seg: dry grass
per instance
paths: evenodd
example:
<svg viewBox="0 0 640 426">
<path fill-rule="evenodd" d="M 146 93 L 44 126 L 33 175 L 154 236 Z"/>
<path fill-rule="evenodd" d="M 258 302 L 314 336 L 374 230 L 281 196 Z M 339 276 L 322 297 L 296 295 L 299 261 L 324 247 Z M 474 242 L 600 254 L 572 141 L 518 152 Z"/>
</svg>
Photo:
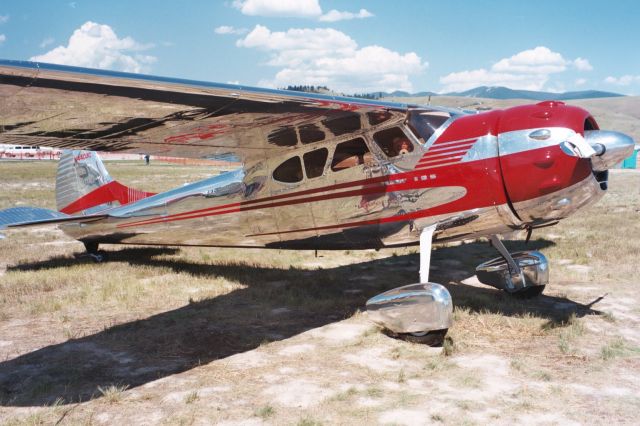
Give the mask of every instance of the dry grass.
<svg viewBox="0 0 640 426">
<path fill-rule="evenodd" d="M 551 282 L 544 297 L 531 301 L 516 300 L 503 293 L 468 281 L 476 264 L 496 255 L 483 241 L 434 249 L 432 279 L 448 286 L 455 302 L 455 323 L 442 350 L 387 338 L 359 312 L 367 298 L 384 290 L 417 280 L 416 249 L 337 252 L 282 251 L 108 247 L 111 262 L 97 265 L 74 257 L 83 247 L 55 230 L 15 232 L 0 242 L 0 418 L 7 424 L 50 424 L 62 419 L 69 424 L 124 423 L 193 424 L 205 418 L 214 423 L 331 424 L 405 423 L 419 418 L 442 424 L 535 422 L 633 423 L 640 400 L 640 317 L 637 281 L 640 226 L 640 174 L 617 172 L 611 176 L 611 192 L 601 202 L 554 227 L 538 231 L 529 246 L 543 251 L 551 261 Z M 0 164 L 0 173 L 39 189 L 33 193 L 19 185 L 0 189 L 0 208 L 25 198 L 34 204 L 51 206 L 53 194 L 47 187 L 54 169 L 53 163 Z M 153 171 L 156 191 L 192 173 L 175 166 L 116 164 L 107 165 L 114 176 L 121 175 L 146 190 Z M 509 242 L 510 249 L 522 248 L 522 243 Z"/>
</svg>

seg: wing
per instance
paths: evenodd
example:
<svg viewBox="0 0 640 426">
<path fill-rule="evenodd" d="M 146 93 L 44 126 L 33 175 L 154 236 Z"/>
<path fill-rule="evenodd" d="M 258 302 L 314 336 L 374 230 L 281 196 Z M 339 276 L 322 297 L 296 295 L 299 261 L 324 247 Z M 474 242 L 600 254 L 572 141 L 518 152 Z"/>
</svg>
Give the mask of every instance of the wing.
<svg viewBox="0 0 640 426">
<path fill-rule="evenodd" d="M 381 118 L 406 114 L 409 105 L 229 85 L 29 62 L 0 60 L 0 144 L 33 145 L 99 151 L 111 151 L 193 158 L 230 158 L 246 162 L 265 158 L 301 144 L 310 143 L 356 131 Z"/>
</svg>

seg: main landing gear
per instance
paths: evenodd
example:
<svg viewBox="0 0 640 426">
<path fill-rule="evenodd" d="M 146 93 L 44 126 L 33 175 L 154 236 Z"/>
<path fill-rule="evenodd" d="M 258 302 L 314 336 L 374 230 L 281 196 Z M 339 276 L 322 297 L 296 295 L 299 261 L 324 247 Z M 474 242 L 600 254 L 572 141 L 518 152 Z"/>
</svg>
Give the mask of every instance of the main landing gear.
<svg viewBox="0 0 640 426">
<path fill-rule="evenodd" d="M 369 318 L 375 323 L 382 326 L 393 335 L 409 341 L 436 346 L 442 345 L 447 331 L 452 324 L 453 308 L 451 296 L 447 289 L 439 284 L 429 282 L 429 273 L 432 239 L 436 225 L 423 229 L 420 238 L 420 283 L 412 284 L 387 291 L 368 300 L 366 305 Z"/>
<path fill-rule="evenodd" d="M 483 263 L 476 268 L 476 274 L 479 281 L 483 283 L 502 290 L 516 297 L 523 298 L 531 298 L 541 295 L 549 279 L 548 261 L 543 254 L 537 251 L 523 251 L 510 254 L 497 236 L 493 235 L 490 239 L 492 245 L 497 249 L 501 256 Z"/>
<path fill-rule="evenodd" d="M 99 251 L 99 243 L 95 242 L 83 241 L 84 247 L 85 245 L 86 253 L 82 256 L 87 256 L 96 263 L 101 263 L 107 261 L 106 253 L 103 251 Z"/>
<path fill-rule="evenodd" d="M 434 346 L 441 345 L 448 329 L 452 324 L 452 304 L 451 295 L 445 287 L 436 283 L 429 282 L 429 274 L 432 240 L 436 225 L 423 229 L 420 238 L 420 283 L 407 285 L 387 291 L 368 300 L 366 306 L 369 318 L 375 323 L 385 328 L 391 334 L 409 341 L 428 344 Z M 490 241 L 502 256 L 479 265 L 475 271 L 480 282 L 502 290 L 516 297 L 529 298 L 541 295 L 548 281 L 548 263 L 544 255 L 537 251 L 526 251 L 510 254 L 497 236 L 492 234 Z"/>
</svg>

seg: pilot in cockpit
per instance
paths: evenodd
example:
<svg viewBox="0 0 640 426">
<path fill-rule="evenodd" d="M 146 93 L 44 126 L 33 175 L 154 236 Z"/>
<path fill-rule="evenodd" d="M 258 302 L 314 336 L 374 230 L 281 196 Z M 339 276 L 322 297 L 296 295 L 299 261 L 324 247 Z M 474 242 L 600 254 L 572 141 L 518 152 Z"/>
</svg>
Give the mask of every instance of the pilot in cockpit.
<svg viewBox="0 0 640 426">
<path fill-rule="evenodd" d="M 395 156 L 407 154 L 413 150 L 413 147 L 407 138 L 403 136 L 398 136 L 393 139 L 391 149 L 389 153 L 390 158 Z"/>
</svg>

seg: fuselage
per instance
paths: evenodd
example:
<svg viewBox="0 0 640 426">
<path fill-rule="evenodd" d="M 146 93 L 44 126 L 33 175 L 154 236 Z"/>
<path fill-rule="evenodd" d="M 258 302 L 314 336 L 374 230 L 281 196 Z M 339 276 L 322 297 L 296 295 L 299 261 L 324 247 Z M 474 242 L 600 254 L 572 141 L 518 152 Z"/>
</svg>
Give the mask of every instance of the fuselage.
<svg viewBox="0 0 640 426">
<path fill-rule="evenodd" d="M 606 176 L 593 172 L 590 159 L 566 153 L 560 145 L 574 135 L 598 128 L 586 110 L 548 101 L 539 104 L 468 115 L 458 115 L 428 108 L 410 110 L 406 113 L 353 113 L 335 123 L 324 121 L 274 134 L 274 144 L 290 143 L 291 147 L 285 154 L 250 163 L 239 169 L 109 210 L 109 219 L 90 224 L 62 225 L 64 231 L 78 240 L 108 243 L 330 249 L 375 248 L 416 244 L 424 227 L 437 223 L 435 241 L 457 240 L 550 225 L 602 196 L 606 189 Z"/>
</svg>

